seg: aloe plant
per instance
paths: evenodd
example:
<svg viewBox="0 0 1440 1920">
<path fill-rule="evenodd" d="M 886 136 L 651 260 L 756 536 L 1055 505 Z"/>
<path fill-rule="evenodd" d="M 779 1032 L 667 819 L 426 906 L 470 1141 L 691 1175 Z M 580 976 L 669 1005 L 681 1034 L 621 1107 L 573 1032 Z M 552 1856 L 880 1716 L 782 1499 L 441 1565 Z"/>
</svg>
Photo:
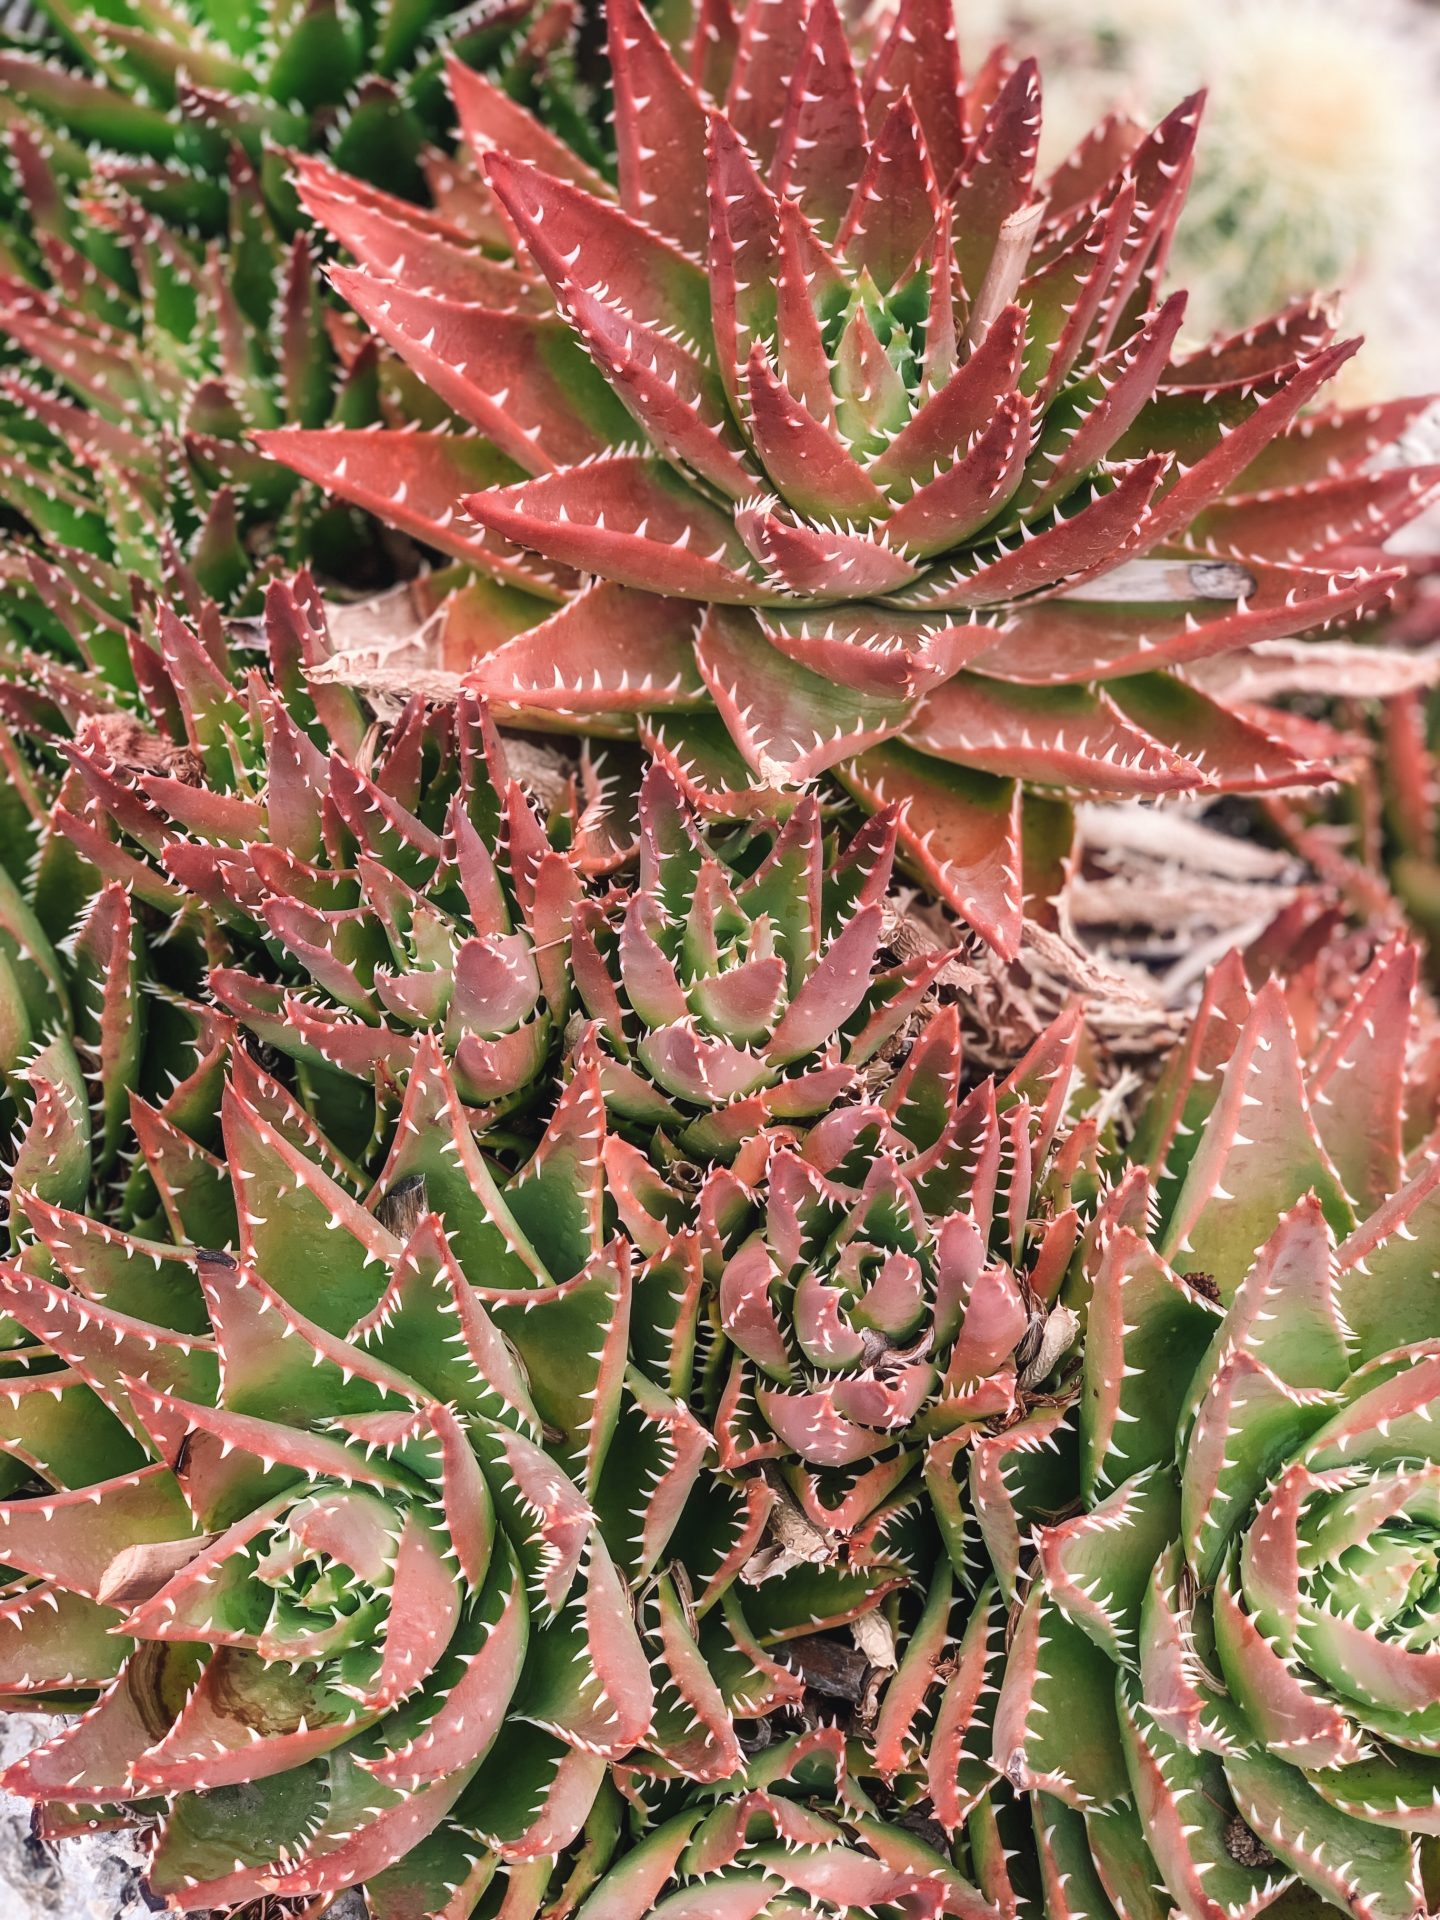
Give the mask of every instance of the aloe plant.
<svg viewBox="0 0 1440 1920">
<path fill-rule="evenodd" d="M 0 1529 L 17 1581 L 9 1616 L 26 1624 L 7 1686 L 23 1698 L 100 1686 L 95 1708 L 12 1770 L 11 1782 L 47 1807 L 169 1804 L 149 1881 L 171 1903 L 188 1909 L 368 1882 L 377 1912 L 398 1913 L 432 1897 L 460 1843 L 426 1851 L 442 1820 L 481 1821 L 500 1859 L 569 1844 L 606 1769 L 649 1731 L 655 1701 L 647 1657 L 591 1506 L 626 1387 L 624 1320 L 629 1254 L 578 1221 L 568 1167 L 587 1130 L 583 1081 L 561 1105 L 535 1158 L 507 1195 L 476 1150 L 439 1053 L 414 1075 L 392 1153 L 372 1188 L 289 1096 L 235 1049 L 222 1105 L 225 1166 L 193 1149 L 189 1189 L 168 1194 L 181 1226 L 230 1251 L 140 1242 L 23 1195 L 32 1253 L 0 1281 L 6 1310 L 44 1348 L 14 1350 L 10 1371 L 46 1386 L 19 1397 L 8 1445 L 51 1483 L 47 1495 L 5 1504 Z M 71 1416 L 71 1440 L 52 1449 L 33 1417 L 54 1392 Z"/>
<path fill-rule="evenodd" d="M 332 167 L 382 175 L 392 187 L 422 194 L 447 114 L 436 36 L 451 28 L 450 55 L 486 61 L 501 84 L 535 103 L 570 85 L 569 9 L 510 5 L 468 22 L 446 6 L 350 12 L 326 3 L 281 14 L 254 6 L 170 8 L 118 1 L 86 15 L 59 1 L 43 10 L 52 44 L 0 48 L 7 163 L 0 205 L 0 500 L 9 511 L 0 553 L 6 718 L 42 735 L 85 703 L 96 675 L 120 696 L 135 692 L 124 643 L 142 602 L 206 595 L 225 611 L 256 614 L 268 575 L 306 558 L 356 586 L 382 587 L 413 562 L 399 542 L 377 543 L 354 512 L 315 499 L 256 452 L 251 434 L 273 426 L 356 426 L 404 418 L 408 398 L 375 350 L 327 304 L 314 250 L 286 177 L 293 152 L 324 151 Z"/>
<path fill-rule="evenodd" d="M 359 261 L 335 280 L 357 311 L 459 419 L 417 435 L 317 430 L 264 435 L 269 452 L 328 488 L 405 528 L 479 576 L 439 573 L 425 602 L 442 613 L 412 648 L 352 663 L 370 684 L 478 687 L 510 713 L 561 728 L 638 732 L 717 810 L 761 807 L 829 772 L 870 805 L 901 805 L 905 860 L 1003 953 L 1014 953 L 1027 897 L 1040 913 L 1056 885 L 1068 794 L 1261 790 L 1317 776 L 1314 754 L 1266 714 L 1202 692 L 1183 670 L 1232 649 L 1326 626 L 1377 604 L 1400 577 L 1382 544 L 1433 492 L 1433 472 L 1368 468 L 1421 404 L 1303 418 L 1356 344 L 1335 341 L 1328 308 L 1305 301 L 1234 338 L 1194 349 L 1180 343 L 1184 298 L 1159 291 L 1192 165 L 1200 102 L 1187 100 L 1150 135 L 1106 121 L 1047 182 L 1035 175 L 1041 97 L 1035 65 L 996 58 L 962 78 L 949 9 L 934 0 L 906 0 L 860 61 L 832 0 L 700 10 L 673 52 L 636 0 L 607 7 L 619 184 L 480 79 L 451 73 L 471 160 L 469 229 L 302 166 L 296 181 L 308 209 Z"/>
<path fill-rule="evenodd" d="M 1222 966 L 1140 1125 L 1134 1160 L 1099 1212 L 1085 1290 L 1087 1329 L 1079 1421 L 1081 1512 L 1036 1530 L 1033 1580 L 1016 1621 L 994 1729 L 994 1767 L 1031 1800 L 1047 1914 L 1072 1913 L 1078 1901 L 1192 1915 L 1261 1910 L 1298 1886 L 1337 1910 L 1369 1917 L 1425 1912 L 1419 1851 L 1434 1822 L 1433 1692 L 1425 1681 L 1434 1608 L 1433 1415 L 1439 1378 L 1432 1261 L 1437 1166 L 1429 1147 L 1408 1148 L 1403 1120 L 1416 953 L 1395 943 L 1378 955 L 1334 1024 L 1302 1042 L 1277 981 L 1248 993 L 1236 963 Z"/>
</svg>

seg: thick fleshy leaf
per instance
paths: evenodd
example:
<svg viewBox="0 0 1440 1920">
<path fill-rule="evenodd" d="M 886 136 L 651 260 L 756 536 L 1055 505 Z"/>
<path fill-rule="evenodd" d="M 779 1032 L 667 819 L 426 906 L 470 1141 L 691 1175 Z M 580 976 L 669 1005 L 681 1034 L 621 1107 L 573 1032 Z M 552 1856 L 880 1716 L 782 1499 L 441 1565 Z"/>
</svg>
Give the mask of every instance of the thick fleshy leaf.
<svg viewBox="0 0 1440 1920">
<path fill-rule="evenodd" d="M 1261 1749 L 1228 1757 L 1224 1764 L 1229 1788 L 1245 1821 L 1283 1863 L 1326 1900 L 1363 1920 L 1412 1920 L 1425 1906 L 1410 1840 L 1371 1822 L 1355 1820 L 1322 1800 L 1297 1769 Z"/>
<path fill-rule="evenodd" d="M 671 470 L 641 455 L 617 454 L 510 488 L 464 496 L 465 510 L 483 526 L 550 559 L 649 592 L 742 605 L 765 597 L 731 521 L 694 494 Z"/>
<path fill-rule="evenodd" d="M 1129 1784 L 1120 1750 L 1113 1666 L 1092 1640 L 1059 1609 L 1042 1583 L 1035 1583 L 1018 1617 L 996 1711 L 994 1760 L 997 1768 L 1017 1789 L 1043 1791 L 1081 1811 L 1109 1806 L 1129 1795 Z"/>
<path fill-rule="evenodd" d="M 1184 1278 L 1174 1275 L 1131 1227 L 1118 1227 L 1101 1248 L 1095 1268 L 1084 1361 L 1088 1415 L 1081 1428 L 1082 1486 L 1089 1497 L 1106 1493 L 1144 1468 L 1162 1465 L 1172 1457 L 1178 1420 L 1194 1368 L 1210 1344 L 1217 1317 Z"/>
<path fill-rule="evenodd" d="M 1295 1038 L 1277 982 L 1263 986 L 1237 1048 L 1224 1073 L 1220 1095 L 1165 1228 L 1160 1249 L 1214 1275 L 1222 1300 L 1230 1299 L 1276 1215 L 1313 1188 L 1320 1196 L 1333 1229 L 1344 1232 L 1352 1225 L 1351 1210 L 1316 1133 L 1298 1057 Z"/>
<path fill-rule="evenodd" d="M 801 785 L 848 756 L 900 729 L 911 714 L 910 702 L 857 693 L 777 651 L 769 642 L 756 616 L 747 609 L 708 608 L 696 633 L 694 661 L 709 692 L 751 768 L 765 785 Z"/>
<path fill-rule="evenodd" d="M 85 1488 L 0 1503 L 0 1547 L 6 1564 L 89 1598 L 98 1596 L 108 1566 L 121 1550 L 134 1544 L 185 1539 L 196 1531 L 178 1484 L 168 1467 L 157 1465 Z"/>
<path fill-rule="evenodd" d="M 1190 788 L 1204 780 L 1202 770 L 1131 725 L 1106 694 L 1076 687 L 1037 689 L 963 673 L 929 696 L 905 729 L 906 741 L 926 753 L 987 772 L 1016 774 L 1038 783 L 1081 789 L 1091 786 L 1110 792 L 1162 792 Z"/>
<path fill-rule="evenodd" d="M 705 159 L 705 109 L 690 79 L 680 70 L 638 0 L 619 0 L 607 11 L 607 31 L 614 85 L 621 204 L 627 212 L 698 258 L 704 258 L 708 228 Z"/>
<path fill-rule="evenodd" d="M 873 807 L 892 806 L 898 810 L 901 856 L 1002 955 L 1013 955 L 1019 943 L 1021 917 L 1019 826 L 1020 794 L 1015 783 L 964 770 L 897 744 L 873 748 L 836 769 L 839 778 Z"/>
</svg>

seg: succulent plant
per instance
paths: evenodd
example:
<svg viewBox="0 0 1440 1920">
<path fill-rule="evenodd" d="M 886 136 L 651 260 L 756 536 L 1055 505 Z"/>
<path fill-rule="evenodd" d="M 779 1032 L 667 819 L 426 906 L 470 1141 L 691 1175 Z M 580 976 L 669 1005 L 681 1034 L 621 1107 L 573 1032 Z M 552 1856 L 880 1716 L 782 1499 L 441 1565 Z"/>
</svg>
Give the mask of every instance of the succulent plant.
<svg viewBox="0 0 1440 1920">
<path fill-rule="evenodd" d="M 0 20 L 0 75 L 6 96 L 5 126 L 26 125 L 49 145 L 67 188 L 84 190 L 95 176 L 122 182 L 175 224 L 222 236 L 229 225 L 225 168 L 236 143 L 265 171 L 267 193 L 277 205 L 291 204 L 284 186 L 285 150 L 326 150 L 341 168 L 419 196 L 446 120 L 441 47 L 453 58 L 502 65 L 506 79 L 535 104 L 544 104 L 569 71 L 570 7 L 509 0 L 481 9 L 432 0 L 403 9 L 349 11 L 331 1 L 280 15 L 256 0 L 237 0 L 222 7 L 195 0 L 161 7 L 152 0 L 112 0 L 86 11 L 65 0 L 35 0 L 24 18 Z"/>
<path fill-rule="evenodd" d="M 1433 984 L 1440 962 L 1440 793 L 1436 767 L 1436 744 L 1440 737 L 1440 701 L 1431 685 L 1415 685 L 1412 679 L 1377 707 L 1370 700 L 1356 717 L 1372 751 L 1357 756 L 1345 785 L 1335 795 L 1278 797 L 1268 805 L 1272 820 L 1296 849 L 1347 894 L 1358 913 L 1379 924 L 1406 922 L 1427 942 L 1427 971 Z M 1394 637 L 1416 649 L 1410 658 L 1429 679 L 1427 657 L 1434 630 L 1433 603 L 1422 600 Z"/>
<path fill-rule="evenodd" d="M 570 923 L 583 888 L 580 853 L 553 846 L 476 700 L 442 711 L 413 702 L 388 729 L 377 729 L 348 690 L 305 683 L 329 658 L 323 610 L 311 579 L 269 586 L 263 623 L 269 670 L 222 671 L 192 627 L 166 611 L 148 665 L 156 728 L 99 715 L 82 723 L 73 750 L 76 804 L 56 808 L 52 824 L 95 868 L 128 885 L 159 914 L 204 911 L 210 997 L 262 1041 L 295 1058 L 303 1072 L 400 1088 L 423 1049 L 441 1043 L 466 1106 L 497 1113 L 547 1090 L 573 992 L 569 977 Z"/>
<path fill-rule="evenodd" d="M 604 1148 L 608 1188 L 625 1232 L 652 1261 L 672 1260 L 691 1242 L 703 1282 L 691 1402 L 715 1436 L 717 1475 L 710 1488 L 709 1549 L 695 1560 L 737 1570 L 748 1622 L 799 1673 L 823 1717 L 846 1734 L 854 1780 L 897 1823 L 930 1840 L 988 1891 L 994 1845 L 987 1735 L 1006 1615 L 1030 1522 L 1068 1499 L 1073 1480 L 1074 1313 L 1057 1302 L 1094 1195 L 1099 1116 L 1073 1120 L 1082 1032 L 1072 1009 L 1003 1082 L 984 1080 L 962 1096 L 958 1023 L 953 1002 L 907 1023 L 903 1063 L 877 1061 L 870 1095 L 839 1105 L 803 1128 L 773 1124 L 695 1182 L 613 1134 Z M 817 1812 L 857 1805 L 843 1783 Z M 657 1819 L 672 1812 L 668 1798 L 651 1799 Z"/>
<path fill-rule="evenodd" d="M 587 754 L 573 776 L 552 765 L 543 814 L 510 772 L 508 755 L 476 695 L 442 708 L 414 699 L 384 731 L 371 726 L 356 695 L 324 678 L 332 658 L 323 607 L 311 579 L 269 587 L 263 624 L 270 677 L 231 650 L 217 667 L 197 629 L 165 612 L 146 663 L 155 727 L 103 714 L 83 718 L 72 749 L 71 801 L 54 809 L 49 828 L 113 885 L 129 887 L 154 915 L 200 913 L 210 998 L 304 1071 L 374 1087 L 383 1106 L 432 1040 L 442 1045 L 461 1098 L 478 1123 L 544 1098 L 572 1020 L 594 1022 L 607 1104 L 643 1136 L 660 1126 L 679 1153 L 726 1154 L 773 1120 L 811 1118 L 854 1091 L 866 1066 L 909 1019 L 949 957 L 943 950 L 898 962 L 889 953 L 894 821 L 871 820 L 842 851 L 809 796 L 782 822 L 701 823 L 668 770 L 653 765 L 641 777 L 617 755 Z"/>
<path fill-rule="evenodd" d="M 1425 1912 L 1418 1848 L 1434 1828 L 1435 1407 L 1440 1384 L 1433 1249 L 1440 1166 L 1429 1144 L 1407 1151 L 1404 1112 L 1415 952 L 1395 943 L 1377 955 L 1339 1018 L 1315 1035 L 1299 1030 L 1275 978 L 1251 995 L 1233 959 L 1211 977 L 1199 1015 L 1142 1117 L 1130 1167 L 1101 1208 L 1090 1245 L 1079 1435 L 1082 1510 L 1036 1530 L 1032 1581 L 1013 1627 L 994 1733 L 994 1767 L 1031 1799 L 1046 1913 L 1254 1914 L 1295 1886 L 1366 1920 Z"/>
<path fill-rule="evenodd" d="M 357 311 L 459 417 L 459 432 L 280 431 L 262 444 L 294 468 L 476 568 L 413 648 L 353 670 L 393 685 L 471 683 L 508 711 L 557 726 L 639 731 L 717 809 L 775 808 L 777 795 L 831 771 L 869 805 L 901 804 L 905 859 L 994 945 L 1014 951 L 1026 900 L 1053 893 L 1068 791 L 1138 793 L 1289 785 L 1319 769 L 1268 717 L 1205 695 L 1183 670 L 1229 650 L 1328 624 L 1378 601 L 1399 576 L 1380 548 L 1433 490 L 1433 472 L 1366 468 L 1418 409 L 1301 418 L 1348 354 L 1323 306 L 1301 302 L 1242 335 L 1192 351 L 1177 347 L 1184 300 L 1157 292 L 1191 169 L 1199 101 L 1187 101 L 1148 136 L 1107 121 L 1044 186 L 1036 185 L 1039 85 L 1033 64 L 993 60 L 962 82 L 949 6 L 904 0 L 860 69 L 833 0 L 698 10 L 683 53 L 673 54 L 636 0 L 608 5 L 619 188 L 480 78 L 453 73 L 461 126 L 483 173 L 493 235 L 479 247 L 457 225 L 302 166 L 301 198 L 361 263 L 333 277 Z"/>
<path fill-rule="evenodd" d="M 673 1810 L 669 1806 L 640 1843 L 617 1859 L 578 1909 L 580 1920 L 640 1920 L 651 1914 L 672 1920 L 705 1913 L 729 1920 L 790 1920 L 790 1916 L 893 1912 L 916 1916 L 958 1915 L 967 1920 L 985 1920 L 994 1910 L 955 1871 L 937 1834 L 884 1821 L 852 1766 L 838 1728 L 827 1727 L 779 1741 L 750 1760 L 742 1775 L 720 1792 L 690 1795 Z"/>
<path fill-rule="evenodd" d="M 954 1004 L 929 1018 L 881 1098 L 832 1110 L 800 1140 L 774 1146 L 755 1223 L 719 1272 L 717 1310 L 730 1353 L 716 1425 L 722 1459 L 746 1467 L 781 1461 L 811 1520 L 844 1532 L 858 1526 L 913 1469 L 918 1447 L 956 1573 L 968 1572 L 952 1468 L 969 1453 L 976 1426 L 1013 1421 L 1066 1354 L 1076 1326 L 1067 1308 L 1050 1315 L 1078 1242 L 1081 1198 L 1093 1196 L 1095 1124 L 1075 1126 L 1055 1153 L 1058 1123 L 1071 1095 L 1080 1028 L 1073 1014 L 1045 1035 L 1007 1082 L 986 1080 L 958 1099 L 962 1054 Z M 991 1561 L 1007 1563 L 999 1531 Z"/>
<path fill-rule="evenodd" d="M 208 1187 L 176 1202 L 182 1222 L 230 1251 L 154 1245 L 17 1192 L 33 1244 L 0 1281 L 5 1308 L 36 1342 L 7 1356 L 21 1387 L 7 1446 L 46 1490 L 0 1508 L 12 1633 L 7 1691 L 24 1698 L 104 1689 L 84 1717 L 12 1770 L 12 1783 L 47 1807 L 169 1806 L 150 1879 L 171 1904 L 189 1908 L 368 1883 L 377 1913 L 438 1912 L 437 1886 L 467 1846 L 497 1867 L 569 1844 L 589 1811 L 607 1763 L 649 1736 L 655 1711 L 648 1659 L 591 1505 L 617 1425 L 689 1435 L 685 1412 L 626 1371 L 629 1250 L 600 1239 L 598 1192 L 575 1172 L 599 1124 L 593 1071 L 571 1083 L 534 1158 L 508 1182 L 479 1153 L 435 1044 L 412 1077 L 390 1154 L 373 1189 L 278 1085 L 235 1049 L 222 1109 L 225 1164 L 212 1160 Z M 694 1440 L 675 1449 L 665 1488 L 680 1503 L 702 1459 Z M 54 1394 L 68 1416 L 61 1441 L 31 1412 Z M 646 1533 L 658 1555 L 670 1528 L 655 1507 Z"/>
</svg>

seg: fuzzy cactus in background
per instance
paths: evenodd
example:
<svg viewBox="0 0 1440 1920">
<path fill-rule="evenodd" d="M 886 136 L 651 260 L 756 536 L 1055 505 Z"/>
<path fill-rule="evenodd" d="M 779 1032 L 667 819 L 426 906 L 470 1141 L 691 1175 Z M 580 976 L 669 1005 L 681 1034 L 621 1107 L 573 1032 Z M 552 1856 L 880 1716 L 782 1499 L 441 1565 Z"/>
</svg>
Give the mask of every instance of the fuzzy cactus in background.
<svg viewBox="0 0 1440 1920">
<path fill-rule="evenodd" d="M 1302 302 L 1236 338 L 1194 351 L 1176 345 L 1185 302 L 1158 291 L 1192 167 L 1200 105 L 1188 100 L 1149 135 L 1111 119 L 1043 185 L 1035 176 L 1041 100 L 1035 66 L 996 58 L 963 81 L 948 7 L 907 0 L 857 62 L 831 1 L 756 0 L 738 17 L 700 17 L 677 57 L 635 0 L 616 0 L 608 12 L 619 191 L 546 129 L 463 69 L 451 75 L 475 171 L 463 218 L 418 215 L 307 163 L 296 176 L 302 200 L 361 264 L 334 277 L 357 311 L 460 417 L 464 431 L 414 435 L 286 431 L 261 437 L 278 458 L 491 576 L 429 597 L 443 616 L 391 666 L 388 684 L 476 685 L 508 712 L 554 726 L 637 731 L 681 768 L 705 803 L 729 810 L 832 772 L 870 804 L 902 803 L 906 862 L 1004 953 L 1015 950 L 1026 895 L 1045 901 L 1064 824 L 1042 805 L 1068 794 L 1265 788 L 1318 773 L 1264 716 L 1210 697 L 1176 670 L 1373 607 L 1395 583 L 1380 544 L 1423 505 L 1435 476 L 1365 466 L 1418 409 L 1300 422 L 1348 353 L 1323 305 Z M 1024 829 L 1024 790 L 1043 797 Z"/>
<path fill-rule="evenodd" d="M 1349 324 L 1366 335 L 1366 350 L 1340 377 L 1349 401 L 1381 399 L 1410 383 L 1433 383 L 1433 362 L 1414 291 L 1428 284 L 1435 212 L 1424 186 L 1438 158 L 1431 96 L 1437 43 L 1433 10 L 1422 0 L 1382 0 L 1361 9 L 1340 0 L 1219 0 L 1203 11 L 1182 0 L 973 0 L 959 10 L 962 44 L 977 56 L 1001 37 L 1041 58 L 1050 79 L 1048 120 L 1058 141 L 1076 137 L 1100 113 L 1118 109 L 1143 118 L 1203 75 L 1208 93 L 1207 124 L 1185 218 L 1177 234 L 1173 269 L 1192 294 L 1191 324 L 1227 328 L 1313 287 L 1340 289 Z"/>
</svg>

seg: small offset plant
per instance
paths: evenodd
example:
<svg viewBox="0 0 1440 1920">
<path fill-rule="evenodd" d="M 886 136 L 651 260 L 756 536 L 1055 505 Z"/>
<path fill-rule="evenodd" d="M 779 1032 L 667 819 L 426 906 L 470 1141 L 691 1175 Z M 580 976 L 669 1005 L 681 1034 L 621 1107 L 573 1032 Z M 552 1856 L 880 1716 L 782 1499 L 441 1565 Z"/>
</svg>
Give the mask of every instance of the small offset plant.
<svg viewBox="0 0 1440 1920">
<path fill-rule="evenodd" d="M 1379 601 L 1396 578 L 1379 547 L 1425 501 L 1432 476 L 1366 466 L 1415 410 L 1300 420 L 1350 354 L 1322 304 L 1301 302 L 1235 338 L 1195 350 L 1179 344 L 1185 298 L 1159 289 L 1192 168 L 1200 101 L 1188 100 L 1148 136 L 1111 120 L 1044 184 L 1035 177 L 1041 94 L 1034 64 L 994 60 L 963 82 L 948 5 L 907 0 L 858 66 L 832 1 L 759 0 L 721 27 L 706 12 L 674 53 L 636 0 L 608 7 L 618 186 L 484 81 L 457 69 L 451 79 L 490 223 L 479 244 L 455 222 L 414 212 L 306 164 L 296 178 L 306 206 L 360 262 L 333 277 L 358 312 L 459 417 L 459 431 L 287 431 L 261 437 L 275 456 L 488 576 L 467 587 L 440 575 L 428 635 L 393 671 L 452 688 L 461 677 L 515 715 L 554 726 L 637 731 L 718 808 L 834 774 L 867 805 L 905 804 L 901 843 L 911 869 L 1005 954 L 1016 948 L 1026 896 L 1042 911 L 1066 837 L 1065 795 L 1266 788 L 1306 778 L 1304 760 L 1264 720 L 1204 694 L 1181 670 L 1225 652 L 1323 626 Z"/>
<path fill-rule="evenodd" d="M 149 1897 L 177 1913 L 314 1912 L 357 1887 L 375 1920 L 1081 1920 L 1420 1919 L 1434 1904 L 1437 1562 L 1436 1031 L 1410 947 L 1299 907 L 1210 975 L 1197 1012 L 1147 1089 L 1026 968 L 1030 1027 L 1002 1064 L 972 986 L 1042 937 L 1062 948 L 1072 798 L 1285 789 L 1333 769 L 1329 727 L 1241 700 L 1269 645 L 1375 609 L 1406 577 L 1384 543 L 1427 499 L 1433 472 L 1380 464 L 1419 406 L 1323 411 L 1323 387 L 1348 354 L 1318 302 L 1198 349 L 1160 285 L 1193 160 L 1195 101 L 1146 134 L 1109 121 L 1041 184 L 1037 76 L 1001 54 L 965 77 L 942 0 L 847 25 L 831 0 L 608 7 L 609 82 L 567 8 L 187 9 L 108 3 L 0 62 L 16 188 L 4 273 L 5 665 L 0 677 L 0 1116 L 11 1134 L 0 1305 L 0 1700 L 69 1717 L 4 1776 L 49 1840 L 114 1824 L 142 1829 Z M 322 288 L 301 209 L 353 256 Z"/>
</svg>

